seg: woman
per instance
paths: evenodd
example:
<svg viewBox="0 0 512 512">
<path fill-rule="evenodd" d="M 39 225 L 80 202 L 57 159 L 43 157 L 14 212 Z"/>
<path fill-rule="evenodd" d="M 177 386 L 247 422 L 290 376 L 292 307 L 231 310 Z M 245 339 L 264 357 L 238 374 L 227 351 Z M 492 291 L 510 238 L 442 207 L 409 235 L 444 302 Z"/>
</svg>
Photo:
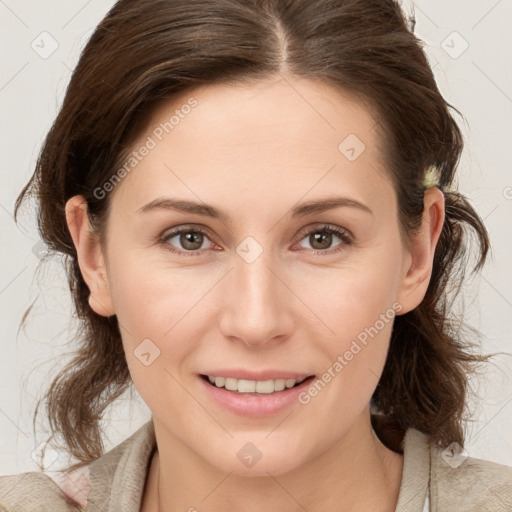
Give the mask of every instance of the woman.
<svg viewBox="0 0 512 512">
<path fill-rule="evenodd" d="M 36 193 L 40 203 L 40 231 L 50 248 L 67 255 L 69 282 L 82 327 L 75 359 L 57 377 L 46 395 L 53 432 L 63 435 L 71 454 L 81 461 L 57 483 L 40 472 L 0 478 L 1 510 L 204 511 L 234 510 L 467 511 L 512 509 L 512 468 L 465 457 L 463 419 L 468 375 L 485 357 L 474 355 L 450 313 L 448 291 L 460 288 L 468 228 L 477 234 L 481 267 L 490 245 L 482 220 L 463 196 L 451 189 L 462 146 L 461 134 L 437 87 L 424 53 L 396 2 L 389 0 L 220 0 L 120 0 L 100 24 L 79 59 L 60 112 L 44 144 L 34 176 L 17 200 L 17 210 L 28 193 Z M 132 383 L 152 411 L 152 420 L 118 447 L 103 455 L 99 425 L 103 410 Z"/>
</svg>

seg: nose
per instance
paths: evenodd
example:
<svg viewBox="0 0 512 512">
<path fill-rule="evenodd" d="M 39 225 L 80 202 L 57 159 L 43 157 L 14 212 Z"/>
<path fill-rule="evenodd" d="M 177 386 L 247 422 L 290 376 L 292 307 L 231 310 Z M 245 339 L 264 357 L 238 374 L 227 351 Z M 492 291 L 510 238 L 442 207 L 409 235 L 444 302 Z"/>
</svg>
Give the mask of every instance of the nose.
<svg viewBox="0 0 512 512">
<path fill-rule="evenodd" d="M 220 329 L 222 333 L 226 338 L 244 343 L 251 347 L 259 347 L 272 343 L 281 342 L 291 335 L 294 323 L 293 306 L 297 307 L 297 302 L 286 283 L 286 276 L 272 260 L 270 251 L 264 251 L 259 258 L 249 263 L 241 257 L 236 256 L 233 269 L 224 283 Z"/>
</svg>

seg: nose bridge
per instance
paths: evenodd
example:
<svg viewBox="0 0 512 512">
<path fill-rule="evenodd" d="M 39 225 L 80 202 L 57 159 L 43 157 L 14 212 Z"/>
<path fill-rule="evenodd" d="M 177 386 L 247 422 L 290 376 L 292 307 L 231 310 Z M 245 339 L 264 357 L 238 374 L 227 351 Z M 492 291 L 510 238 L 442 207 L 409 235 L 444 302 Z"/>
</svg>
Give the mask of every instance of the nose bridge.
<svg viewBox="0 0 512 512">
<path fill-rule="evenodd" d="M 290 301 L 283 296 L 287 289 L 276 276 L 279 272 L 272 257 L 273 251 L 269 248 L 264 249 L 255 239 L 247 238 L 237 248 L 237 253 L 229 281 L 221 325 L 224 335 L 228 337 L 242 339 L 247 345 L 261 345 L 290 333 L 291 325 L 291 315 L 289 311 Z"/>
</svg>

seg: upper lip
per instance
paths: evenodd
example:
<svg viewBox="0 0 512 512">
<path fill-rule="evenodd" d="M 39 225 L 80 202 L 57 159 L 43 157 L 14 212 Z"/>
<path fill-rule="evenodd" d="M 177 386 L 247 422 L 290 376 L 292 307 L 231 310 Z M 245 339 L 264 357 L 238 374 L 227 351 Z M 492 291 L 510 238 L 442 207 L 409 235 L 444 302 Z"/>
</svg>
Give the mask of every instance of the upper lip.
<svg viewBox="0 0 512 512">
<path fill-rule="evenodd" d="M 304 379 L 312 375 L 311 373 L 300 373 L 281 370 L 266 370 L 257 372 L 240 369 L 221 369 L 217 370 L 213 370 L 203 373 L 203 375 L 209 376 L 229 378 L 259 381 L 282 379 L 296 379 L 294 380 Z"/>
</svg>

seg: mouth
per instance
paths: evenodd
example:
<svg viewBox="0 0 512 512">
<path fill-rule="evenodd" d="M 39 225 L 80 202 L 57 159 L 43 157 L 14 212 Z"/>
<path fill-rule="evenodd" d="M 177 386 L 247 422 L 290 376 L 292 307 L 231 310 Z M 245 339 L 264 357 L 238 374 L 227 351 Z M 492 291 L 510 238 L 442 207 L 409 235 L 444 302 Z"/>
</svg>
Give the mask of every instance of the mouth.
<svg viewBox="0 0 512 512">
<path fill-rule="evenodd" d="M 315 374 L 295 379 L 282 379 L 254 380 L 240 379 L 211 375 L 205 375 L 201 374 L 200 377 L 204 380 L 211 386 L 215 388 L 219 388 L 241 395 L 250 395 L 259 396 L 274 395 L 308 383 L 315 378 Z"/>
</svg>

